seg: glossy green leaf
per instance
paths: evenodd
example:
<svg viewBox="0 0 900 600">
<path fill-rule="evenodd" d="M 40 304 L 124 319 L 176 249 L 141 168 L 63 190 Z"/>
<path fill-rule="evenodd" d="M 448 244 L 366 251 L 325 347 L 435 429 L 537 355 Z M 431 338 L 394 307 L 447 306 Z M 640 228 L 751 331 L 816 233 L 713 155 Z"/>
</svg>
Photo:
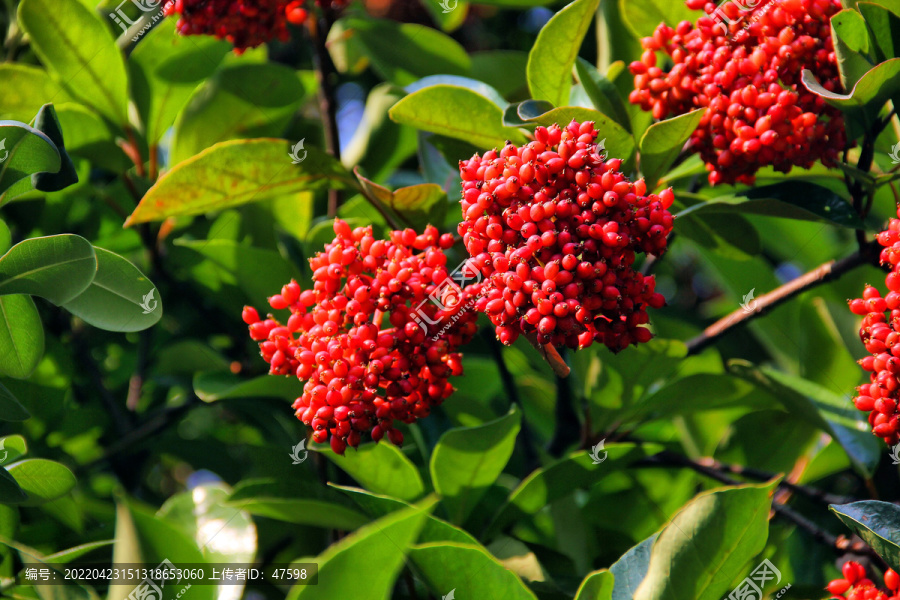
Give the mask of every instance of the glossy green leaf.
<svg viewBox="0 0 900 600">
<path fill-rule="evenodd" d="M 546 100 L 558 107 L 566 106 L 569 102 L 570 91 L 573 82 L 572 71 L 581 46 L 599 4 L 599 0 L 574 0 L 550 19 L 541 29 L 530 52 L 527 67 L 527 79 L 531 97 L 537 100 Z"/>
<path fill-rule="evenodd" d="M 704 247 L 714 251 L 721 255 L 734 260 L 748 260 L 753 256 L 759 253 L 761 248 L 759 235 L 755 228 L 750 222 L 739 215 L 733 214 L 724 215 L 720 214 L 684 214 L 675 219 L 674 231 Z"/>
<path fill-rule="evenodd" d="M 33 371 L 44 355 L 44 333 L 43 326 L 33 300 L 28 295 L 13 295 L 11 296 L 0 296 L 0 374 L 20 379 L 28 377 Z"/>
<path fill-rule="evenodd" d="M 294 377 L 281 377 L 264 375 L 249 379 L 239 377 L 228 371 L 212 372 L 198 373 L 194 376 L 193 383 L 194 391 L 201 400 L 208 402 L 238 398 L 260 398 L 269 397 L 293 401 L 303 393 L 302 384 Z"/>
<path fill-rule="evenodd" d="M 614 576 L 614 586 L 611 598 L 615 600 L 633 600 L 635 592 L 647 573 L 649 566 L 652 547 L 659 534 L 654 534 L 630 549 L 608 569 Z"/>
<path fill-rule="evenodd" d="M 128 61 L 132 82 L 133 96 L 144 126 L 145 133 L 150 144 L 157 143 L 173 123 L 198 84 L 214 72 L 231 48 L 228 42 L 208 36 L 194 36 L 189 38 L 176 34 L 176 23 L 174 19 L 165 19 L 145 35 L 130 55 Z M 248 88 L 247 93 L 254 93 L 253 89 Z"/>
<path fill-rule="evenodd" d="M 12 244 L 12 237 L 9 228 L 4 221 L 0 220 L 0 252 L 5 254 L 10 248 Z"/>
<path fill-rule="evenodd" d="M 471 65 L 470 59 L 464 48 L 450 37 L 434 29 L 423 25 L 370 18 L 348 17 L 339 21 L 336 31 L 329 33 L 329 47 L 337 65 L 351 70 L 354 62 L 366 62 L 386 81 L 403 86 L 429 75 L 444 74 L 467 75 Z M 342 59 L 352 56 L 350 60 Z"/>
<path fill-rule="evenodd" d="M 288 592 L 286 600 L 329 600 L 339 598 L 352 598 L 356 600 L 388 600 L 392 594 L 393 583 L 403 566 L 407 548 L 416 538 L 433 508 L 435 500 L 429 499 L 418 506 L 398 511 L 362 528 L 331 546 L 314 560 L 318 565 L 318 585 L 296 585 Z M 378 568 L 366 570 L 365 585 L 360 585 L 359 577 L 348 577 L 347 573 L 352 573 L 362 565 L 371 561 L 377 556 Z"/>
<path fill-rule="evenodd" d="M 19 458 L 27 453 L 27 444 L 24 438 L 20 435 L 11 435 L 0 438 L 0 464 L 9 464 L 15 461 Z M 5 413 L 3 420 L 13 420 L 6 418 Z"/>
<path fill-rule="evenodd" d="M 596 143 L 602 142 L 609 155 L 626 161 L 632 156 L 635 146 L 633 137 L 627 131 L 614 121 L 598 111 L 592 109 L 576 107 L 565 107 L 557 108 L 538 114 L 533 115 L 529 112 L 538 108 L 534 105 L 526 106 L 527 102 L 519 106 L 519 117 L 525 116 L 525 122 L 548 126 L 552 124 L 557 124 L 564 126 L 574 119 L 579 122 L 592 121 L 597 131 Z"/>
<path fill-rule="evenodd" d="M 369 521 L 355 506 L 342 495 L 328 488 L 317 485 L 285 482 L 272 479 L 260 479 L 241 482 L 234 490 L 226 503 L 251 514 L 286 522 L 328 528 L 351 530 L 358 528 Z M 285 461 L 290 460 L 290 453 L 285 451 Z"/>
<path fill-rule="evenodd" d="M 829 505 L 829 507 L 843 523 L 862 539 L 895 570 L 900 569 L 900 506 L 887 502 L 875 500 L 865 500 L 842 505 Z"/>
<path fill-rule="evenodd" d="M 443 542 L 417 545 L 410 550 L 409 557 L 430 588 L 435 594 L 443 596 L 452 590 L 460 598 L 500 598 L 512 600 L 537 600 L 537 596 L 527 587 L 517 575 L 505 567 L 482 547 L 465 545 L 455 542 Z"/>
<path fill-rule="evenodd" d="M 856 6 L 863 18 L 864 23 L 872 33 L 875 41 L 873 52 L 875 58 L 878 62 L 897 57 L 900 52 L 900 16 L 876 3 L 870 2 L 859 2 Z M 858 35 L 862 34 L 863 29 Z"/>
<path fill-rule="evenodd" d="M 694 22 L 705 13 L 691 10 L 682 2 L 672 2 L 668 0 L 619 0 L 619 7 L 624 23 L 637 39 L 652 36 L 657 26 L 662 22 L 674 27 L 683 20 Z"/>
<path fill-rule="evenodd" d="M 688 414 L 699 411 L 713 410 L 732 406 L 746 396 L 754 387 L 748 383 L 729 374 L 697 373 L 680 378 L 650 394 L 643 400 L 638 408 L 639 414 L 662 418 Z"/>
<path fill-rule="evenodd" d="M 18 504 L 22 503 L 28 499 L 27 495 L 12 476 L 4 467 L 0 466 L 0 504 Z"/>
<path fill-rule="evenodd" d="M 595 67 L 580 57 L 576 60 L 575 67 L 578 79 L 595 108 L 614 120 L 627 131 L 631 133 L 631 121 L 626 107 L 614 83 L 604 75 Z"/>
<path fill-rule="evenodd" d="M 35 506 L 56 499 L 70 492 L 76 485 L 75 475 L 66 467 L 59 463 L 44 459 L 26 459 L 13 464 L 9 465 L 8 470 L 22 489 L 27 493 L 28 499 L 21 503 L 26 506 Z"/>
<path fill-rule="evenodd" d="M 872 66 L 867 57 L 870 51 L 868 30 L 866 26 L 866 21 L 858 11 L 850 9 L 845 9 L 832 16 L 830 21 L 833 41 L 842 87 L 849 90 Z"/>
<path fill-rule="evenodd" d="M 504 126 L 502 122 L 502 109 L 487 98 L 466 88 L 448 85 L 437 85 L 422 89 L 409 95 L 402 99 L 389 110 L 390 117 L 396 122 L 465 141 L 479 147 L 487 148 L 502 147 L 507 140 L 522 144 L 526 140 L 520 131 L 513 128 Z"/>
<path fill-rule="evenodd" d="M 175 126 L 175 135 L 172 142 L 170 162 L 175 165 L 220 142 L 235 139 L 274 137 L 280 135 L 305 99 L 307 92 L 294 69 L 275 63 L 240 64 L 223 67 L 198 86 L 178 117 Z"/>
<path fill-rule="evenodd" d="M 811 71 L 807 69 L 803 69 L 801 81 L 808 90 L 822 97 L 831 105 L 845 110 L 855 108 L 871 106 L 878 107 L 892 97 L 896 96 L 900 91 L 900 58 L 892 58 L 872 68 L 863 75 L 848 95 L 829 91 L 820 85 Z"/>
<path fill-rule="evenodd" d="M 871 434 L 870 427 L 848 397 L 841 397 L 828 389 L 805 379 L 778 371 L 769 367 L 756 367 L 745 361 L 733 360 L 728 363 L 731 371 L 771 392 L 787 409 L 817 426 L 829 434 L 840 443 L 858 470 L 868 476 L 874 472 L 880 458 L 882 443 Z"/>
<path fill-rule="evenodd" d="M 91 325 L 108 331 L 127 332 L 145 330 L 158 322 L 163 313 L 162 302 L 157 289 L 132 263 L 117 254 L 101 248 L 94 248 L 98 266 L 97 274 L 87 289 L 79 295 L 62 306 L 70 312 Z"/>
<path fill-rule="evenodd" d="M 26 421 L 31 415 L 25 408 L 6 387 L 0 384 L 0 420 L 5 421 Z M 0 460 L 0 464 L 14 460 L 15 456 L 11 456 L 6 460 Z M 0 444 L 0 455 L 2 455 L 2 444 Z M 23 445 L 25 440 L 22 440 Z"/>
<path fill-rule="evenodd" d="M 42 132 L 23 123 L 12 121 L 0 121 L 0 158 L 4 159 L 0 166 L 0 206 L 19 194 L 31 190 L 32 184 L 26 178 L 36 173 L 49 172 L 54 173 L 60 170 L 61 161 L 59 151 L 49 137 Z"/>
<path fill-rule="evenodd" d="M 748 561 L 764 549 L 768 534 L 768 516 L 774 483 L 742 486 L 716 490 L 700 494 L 674 516 L 653 544 L 647 574 L 636 591 L 634 600 L 719 600 L 728 593 L 734 580 L 746 567 Z"/>
<path fill-rule="evenodd" d="M 441 436 L 432 453 L 430 464 L 430 470 L 434 488 L 440 496 L 451 522 L 462 523 L 506 466 L 512 453 L 521 422 L 521 413 L 514 407 L 509 413 L 500 418 L 476 427 L 450 429 Z"/>
<path fill-rule="evenodd" d="M 423 2 L 424 6 L 428 11 L 432 18 L 440 27 L 442 31 L 450 32 L 459 28 L 463 23 L 467 16 L 469 3 L 465 0 L 442 0 L 439 2 Z"/>
<path fill-rule="evenodd" d="M 0 98 L 0 117 L 29 123 L 47 99 L 52 99 L 56 103 L 71 101 L 71 97 L 56 83 L 44 69 L 23 63 L 5 63 L 0 65 L 0 79 L 5 83 L 4 92 Z"/>
<path fill-rule="evenodd" d="M 84 292 L 90 285 L 97 271 L 97 260 L 93 246 L 82 237 L 69 234 L 28 239 L 16 245 L 0 258 L 0 295 L 27 294 L 42 297 L 57 305 L 63 305 Z"/>
<path fill-rule="evenodd" d="M 363 487 L 371 492 L 389 495 L 402 500 L 414 500 L 422 496 L 425 491 L 424 484 L 415 466 L 398 447 L 388 443 L 372 443 L 360 445 L 357 450 L 348 448 L 343 456 L 338 455 L 325 446 L 315 448 L 324 454 L 336 465 L 357 481 Z"/>
<path fill-rule="evenodd" d="M 306 157 L 299 164 L 292 164 L 291 153 L 292 146 L 287 140 L 269 139 L 235 140 L 222 142 L 179 164 L 166 174 L 146 193 L 138 206 L 126 221 L 126 226 L 146 222 L 161 220 L 171 216 L 185 216 L 201 214 L 305 190 L 353 188 L 356 184 L 350 174 L 334 159 L 316 148 L 305 147 Z"/>
<path fill-rule="evenodd" d="M 90 106 L 119 126 L 127 125 L 127 79 L 124 59 L 107 27 L 97 15 L 76 0 L 24 0 L 19 4 L 18 15 L 20 24 L 29 35 L 32 47 L 45 66 L 73 97 Z"/>
<path fill-rule="evenodd" d="M 364 192 L 368 197 L 400 216 L 403 222 L 410 225 L 417 230 L 423 230 L 427 224 L 443 223 L 447 210 L 447 195 L 439 185 L 431 183 L 420 184 L 404 187 L 391 191 L 363 177 L 358 170 L 354 170 Z"/>
<path fill-rule="evenodd" d="M 780 183 L 764 186 L 748 188 L 732 196 L 714 198 L 704 203 L 699 203 L 681 212 L 678 216 L 685 216 L 689 214 L 736 213 L 743 213 L 811 221 L 823 221 L 854 229 L 865 227 L 850 203 L 830 189 L 809 182 L 796 180 L 787 180 Z"/>
<path fill-rule="evenodd" d="M 615 577 L 609 570 L 601 570 L 590 573 L 582 582 L 577 592 L 574 600 L 612 600 L 613 596 L 614 583 Z"/>
<path fill-rule="evenodd" d="M 705 113 L 705 109 L 697 109 L 685 114 L 658 122 L 652 125 L 646 130 L 639 143 L 641 172 L 646 177 L 648 188 L 654 189 L 659 179 L 666 173 L 696 129 Z"/>
</svg>

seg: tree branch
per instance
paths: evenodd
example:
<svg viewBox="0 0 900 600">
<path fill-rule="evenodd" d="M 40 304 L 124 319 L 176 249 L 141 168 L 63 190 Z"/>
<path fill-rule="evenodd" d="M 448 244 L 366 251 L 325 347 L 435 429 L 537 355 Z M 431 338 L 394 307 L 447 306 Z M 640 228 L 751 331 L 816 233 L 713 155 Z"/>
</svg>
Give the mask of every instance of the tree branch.
<svg viewBox="0 0 900 600">
<path fill-rule="evenodd" d="M 699 335 L 687 342 L 688 355 L 699 353 L 732 330 L 780 305 L 801 293 L 837 278 L 863 264 L 878 265 L 879 245 L 875 242 L 866 242 L 862 250 L 840 260 L 828 262 L 756 299 L 752 311 L 740 308 L 709 326 Z"/>
<path fill-rule="evenodd" d="M 315 52 L 315 70 L 319 86 L 318 93 L 319 110 L 323 125 L 326 149 L 335 159 L 340 160 L 340 144 L 337 120 L 337 103 L 332 78 L 336 71 L 326 46 L 327 36 L 332 26 L 334 17 L 329 9 L 323 7 L 324 16 L 321 20 L 311 19 L 308 22 Z M 328 217 L 335 217 L 340 203 L 339 191 L 335 189 L 328 189 Z"/>
<path fill-rule="evenodd" d="M 536 333 L 533 332 L 524 334 L 526 338 L 531 344 L 542 356 L 548 363 L 559 378 L 566 378 L 570 373 L 570 369 L 554 346 L 551 344 L 540 344 L 537 340 Z"/>
</svg>

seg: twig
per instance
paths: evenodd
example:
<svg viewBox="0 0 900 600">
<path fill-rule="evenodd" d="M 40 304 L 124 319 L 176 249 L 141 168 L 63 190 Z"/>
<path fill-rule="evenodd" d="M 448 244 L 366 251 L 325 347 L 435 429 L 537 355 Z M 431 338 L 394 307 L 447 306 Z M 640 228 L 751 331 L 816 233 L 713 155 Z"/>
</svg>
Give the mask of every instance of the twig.
<svg viewBox="0 0 900 600">
<path fill-rule="evenodd" d="M 552 344 L 542 344 L 537 341 L 536 333 L 532 332 L 525 334 L 526 338 L 548 363 L 559 378 L 566 378 L 570 373 L 570 369 Z"/>
<path fill-rule="evenodd" d="M 329 9 L 323 8 L 324 17 L 320 21 L 309 19 L 309 29 L 315 51 L 315 70 L 318 82 L 318 93 L 319 109 L 324 128 L 326 149 L 335 159 L 340 160 L 340 142 L 336 116 L 337 106 L 334 87 L 331 79 L 336 70 L 326 47 L 327 37 L 333 23 L 334 16 Z M 336 216 L 340 201 L 339 191 L 335 189 L 328 189 L 328 217 Z"/>
<path fill-rule="evenodd" d="M 155 144 L 151 144 L 149 148 L 149 167 L 148 176 L 151 181 L 156 181 L 158 174 L 158 161 L 159 157 L 158 146 Z"/>
<path fill-rule="evenodd" d="M 830 261 L 758 298 L 753 309 L 749 311 L 740 308 L 709 326 L 699 335 L 687 342 L 689 355 L 698 353 L 735 328 L 767 312 L 799 294 L 817 286 L 838 278 L 845 273 L 865 264 L 878 265 L 879 247 L 875 242 L 866 242 L 861 251 L 836 261 Z"/>
<path fill-rule="evenodd" d="M 125 132 L 128 137 L 128 143 L 123 145 L 122 148 L 135 164 L 137 174 L 141 177 L 145 177 L 146 173 L 143 160 L 137 138 L 130 127 L 125 127 Z"/>
</svg>

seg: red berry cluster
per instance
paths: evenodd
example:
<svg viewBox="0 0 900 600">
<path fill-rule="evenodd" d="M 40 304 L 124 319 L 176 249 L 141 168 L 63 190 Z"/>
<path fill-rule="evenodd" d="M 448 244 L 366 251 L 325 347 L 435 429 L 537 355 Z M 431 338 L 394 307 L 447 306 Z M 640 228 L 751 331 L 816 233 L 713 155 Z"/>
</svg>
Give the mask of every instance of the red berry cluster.
<svg viewBox="0 0 900 600">
<path fill-rule="evenodd" d="M 884 575 L 884 584 L 888 591 L 880 591 L 871 580 L 867 578 L 864 567 L 856 562 L 850 561 L 843 564 L 842 571 L 844 578 L 833 580 L 826 586 L 826 590 L 832 594 L 832 599 L 843 600 L 900 600 L 900 577 L 893 569 L 888 569 Z"/>
<path fill-rule="evenodd" d="M 858 361 L 865 370 L 871 372 L 870 383 L 857 387 L 858 396 L 852 399 L 857 409 L 870 413 L 868 419 L 873 428 L 873 433 L 882 438 L 890 446 L 900 441 L 900 413 L 897 408 L 900 397 L 900 265 L 900 219 L 891 219 L 888 228 L 875 237 L 884 248 L 881 252 L 881 263 L 892 265 L 892 270 L 886 277 L 887 295 L 883 298 L 878 289 L 872 286 L 866 286 L 862 297 L 848 301 L 852 313 L 865 317 L 858 331 L 866 349 L 873 354 Z"/>
<path fill-rule="evenodd" d="M 164 7 L 164 15 L 169 16 L 176 14 L 180 17 L 177 26 L 178 31 L 183 35 L 213 35 L 218 38 L 228 40 L 239 54 L 248 48 L 253 48 L 275 39 L 285 41 L 289 39 L 288 23 L 301 26 L 306 20 L 308 15 L 304 0 L 169 0 Z M 331 0 L 330 7 L 339 11 L 347 4 L 347 0 Z"/>
<path fill-rule="evenodd" d="M 632 268 L 637 252 L 659 255 L 665 251 L 674 218 L 667 210 L 675 199 L 671 189 L 647 196 L 644 180 L 631 183 L 620 171 L 621 159 L 606 159 L 604 149 L 595 143 L 597 133 L 592 122 L 573 122 L 566 126 L 537 127 L 534 141 L 519 148 L 509 142 L 500 152 L 493 150 L 459 163 L 463 184 L 461 205 L 464 219 L 457 227 L 474 264 L 487 278 L 475 308 L 490 317 L 500 341 L 509 345 L 522 333 L 535 335 L 538 342 L 583 349 L 596 341 L 615 351 L 651 339 L 646 307 L 660 308 L 666 303 L 662 295 L 655 292 L 655 279 Z"/>
<path fill-rule="evenodd" d="M 719 5 L 705 0 L 687 0 L 690 9 L 704 9 L 709 16 L 700 17 L 695 25 L 684 20 L 674 29 L 662 22 L 651 37 L 642 39 L 643 57 L 629 66 L 636 86 L 629 99 L 660 119 L 704 107 L 708 108 L 690 142 L 707 165 L 709 183 L 752 183 L 759 168 L 769 166 L 786 173 L 794 166 L 810 168 L 817 159 L 827 166 L 835 166 L 838 155 L 847 144 L 841 113 L 800 84 L 802 69 L 810 69 L 826 89 L 839 92 L 841 88 L 828 19 L 842 8 L 840 0 L 757 0 L 752 10 L 743 11 L 736 0 Z M 663 52 L 675 64 L 666 73 L 657 64 L 657 52 Z"/>
<path fill-rule="evenodd" d="M 371 227 L 353 229 L 342 219 L 334 222 L 335 239 L 310 261 L 314 281 L 312 290 L 302 290 L 295 280 L 284 286 L 281 293 L 268 299 L 273 310 L 291 310 L 286 326 L 271 316 L 263 321 L 253 307 L 244 307 L 243 316 L 253 340 L 257 341 L 272 375 L 294 375 L 305 382 L 303 394 L 293 404 L 296 416 L 313 429 L 313 439 L 320 444 L 329 438 L 332 450 L 342 454 L 347 445 L 357 448 L 365 431 L 377 442 L 386 434 L 392 443 L 402 445 L 403 435 L 394 425 L 395 421 L 410 423 L 429 414 L 432 406 L 439 405 L 453 390 L 447 377 L 462 375 L 461 355 L 455 351 L 475 334 L 477 313 L 461 310 L 471 299 L 472 290 L 447 287 L 446 249 L 454 243 L 452 234 L 440 235 L 435 227 L 429 225 L 421 236 L 411 229 L 391 232 L 389 241 L 374 239 Z M 450 325 L 443 334 L 428 330 L 423 320 L 433 324 L 445 321 Z M 450 289 L 451 301 L 432 302 L 429 295 Z"/>
</svg>

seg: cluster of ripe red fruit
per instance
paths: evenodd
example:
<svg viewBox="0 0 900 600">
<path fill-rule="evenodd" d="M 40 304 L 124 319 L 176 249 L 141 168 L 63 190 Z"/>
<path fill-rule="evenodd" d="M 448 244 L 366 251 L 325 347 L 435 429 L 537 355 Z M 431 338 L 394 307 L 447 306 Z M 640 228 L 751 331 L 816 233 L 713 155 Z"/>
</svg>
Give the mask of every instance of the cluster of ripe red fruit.
<svg viewBox="0 0 900 600">
<path fill-rule="evenodd" d="M 857 562 L 849 561 L 843 565 L 842 570 L 843 578 L 831 581 L 826 587 L 827 591 L 833 594 L 832 598 L 839 600 L 900 600 L 900 577 L 893 569 L 888 569 L 884 575 L 884 584 L 888 591 L 886 592 L 879 590 L 867 576 L 863 566 Z"/>
<path fill-rule="evenodd" d="M 900 398 L 900 266 L 900 219 L 891 219 L 888 228 L 875 237 L 884 248 L 880 257 L 882 264 L 891 264 L 892 270 L 886 277 L 887 295 L 883 298 L 878 289 L 872 286 L 866 286 L 862 298 L 850 300 L 849 307 L 853 313 L 864 317 L 859 332 L 866 349 L 873 354 L 858 361 L 865 370 L 871 372 L 870 383 L 857 387 L 858 395 L 852 400 L 860 411 L 870 412 L 868 419 L 873 428 L 874 434 L 882 438 L 890 446 L 900 441 L 900 412 L 896 409 Z"/>
<path fill-rule="evenodd" d="M 818 159 L 826 166 L 835 166 L 839 154 L 847 144 L 841 113 L 800 84 L 802 69 L 809 69 L 829 92 L 842 90 L 831 35 L 829 18 L 843 8 L 839 0 L 757 0 L 750 11 L 732 1 L 720 5 L 706 0 L 687 0 L 687 6 L 707 12 L 694 23 L 683 21 L 674 29 L 662 22 L 651 37 L 642 39 L 643 57 L 629 66 L 636 86 L 629 99 L 659 119 L 701 108 L 707 109 L 689 143 L 707 165 L 709 183 L 752 183 L 759 168 L 770 166 L 783 173 L 795 166 L 810 168 Z M 657 52 L 665 54 L 674 64 L 667 72 L 657 66 Z"/>
<path fill-rule="evenodd" d="M 179 15 L 177 30 L 183 35 L 211 35 L 230 42 L 238 55 L 248 48 L 256 47 L 273 40 L 287 41 L 289 37 L 288 24 L 302 25 L 309 16 L 304 0 L 169 0 L 164 7 L 165 16 Z M 348 0 L 331 0 L 330 6 L 338 11 L 346 6 Z"/>
<path fill-rule="evenodd" d="M 475 308 L 490 317 L 500 341 L 509 345 L 521 334 L 534 334 L 538 343 L 583 348 L 597 341 L 615 351 L 650 340 L 646 307 L 660 308 L 666 303 L 662 295 L 655 292 L 655 279 L 633 268 L 637 252 L 656 255 L 664 253 L 674 220 L 668 210 L 674 199 L 671 188 L 648 196 L 645 181 L 630 182 L 620 171 L 621 159 L 606 159 L 604 149 L 596 144 L 597 133 L 592 122 L 572 122 L 562 129 L 556 125 L 536 128 L 534 141 L 519 147 L 509 143 L 500 151 L 493 150 L 459 163 L 464 190 L 461 203 L 463 220 L 458 227 L 466 249 L 487 279 Z"/>
<path fill-rule="evenodd" d="M 343 220 L 334 220 L 335 239 L 310 260 L 314 284 L 312 290 L 302 290 L 295 280 L 284 286 L 281 293 L 268 299 L 273 310 L 290 310 L 286 325 L 271 316 L 263 321 L 253 307 L 245 307 L 242 318 L 249 326 L 250 337 L 259 343 L 262 356 L 270 365 L 270 374 L 295 376 L 305 382 L 303 394 L 293 404 L 296 416 L 313 430 L 313 439 L 320 444 L 330 438 L 331 448 L 341 454 L 347 446 L 357 447 L 366 432 L 376 441 L 386 435 L 395 445 L 402 445 L 403 433 L 394 427 L 395 420 L 409 423 L 426 416 L 453 391 L 447 377 L 462 375 L 462 365 L 458 347 L 470 341 L 476 330 L 476 312 L 461 310 L 470 300 L 471 287 L 444 295 L 444 303 L 432 302 L 428 296 L 446 291 L 449 275 L 443 250 L 454 244 L 452 234 L 441 234 L 431 225 L 419 236 L 411 229 L 391 232 L 389 241 L 374 239 L 371 227 L 351 229 Z M 448 323 L 449 327 L 440 337 L 421 323 Z"/>
</svg>

